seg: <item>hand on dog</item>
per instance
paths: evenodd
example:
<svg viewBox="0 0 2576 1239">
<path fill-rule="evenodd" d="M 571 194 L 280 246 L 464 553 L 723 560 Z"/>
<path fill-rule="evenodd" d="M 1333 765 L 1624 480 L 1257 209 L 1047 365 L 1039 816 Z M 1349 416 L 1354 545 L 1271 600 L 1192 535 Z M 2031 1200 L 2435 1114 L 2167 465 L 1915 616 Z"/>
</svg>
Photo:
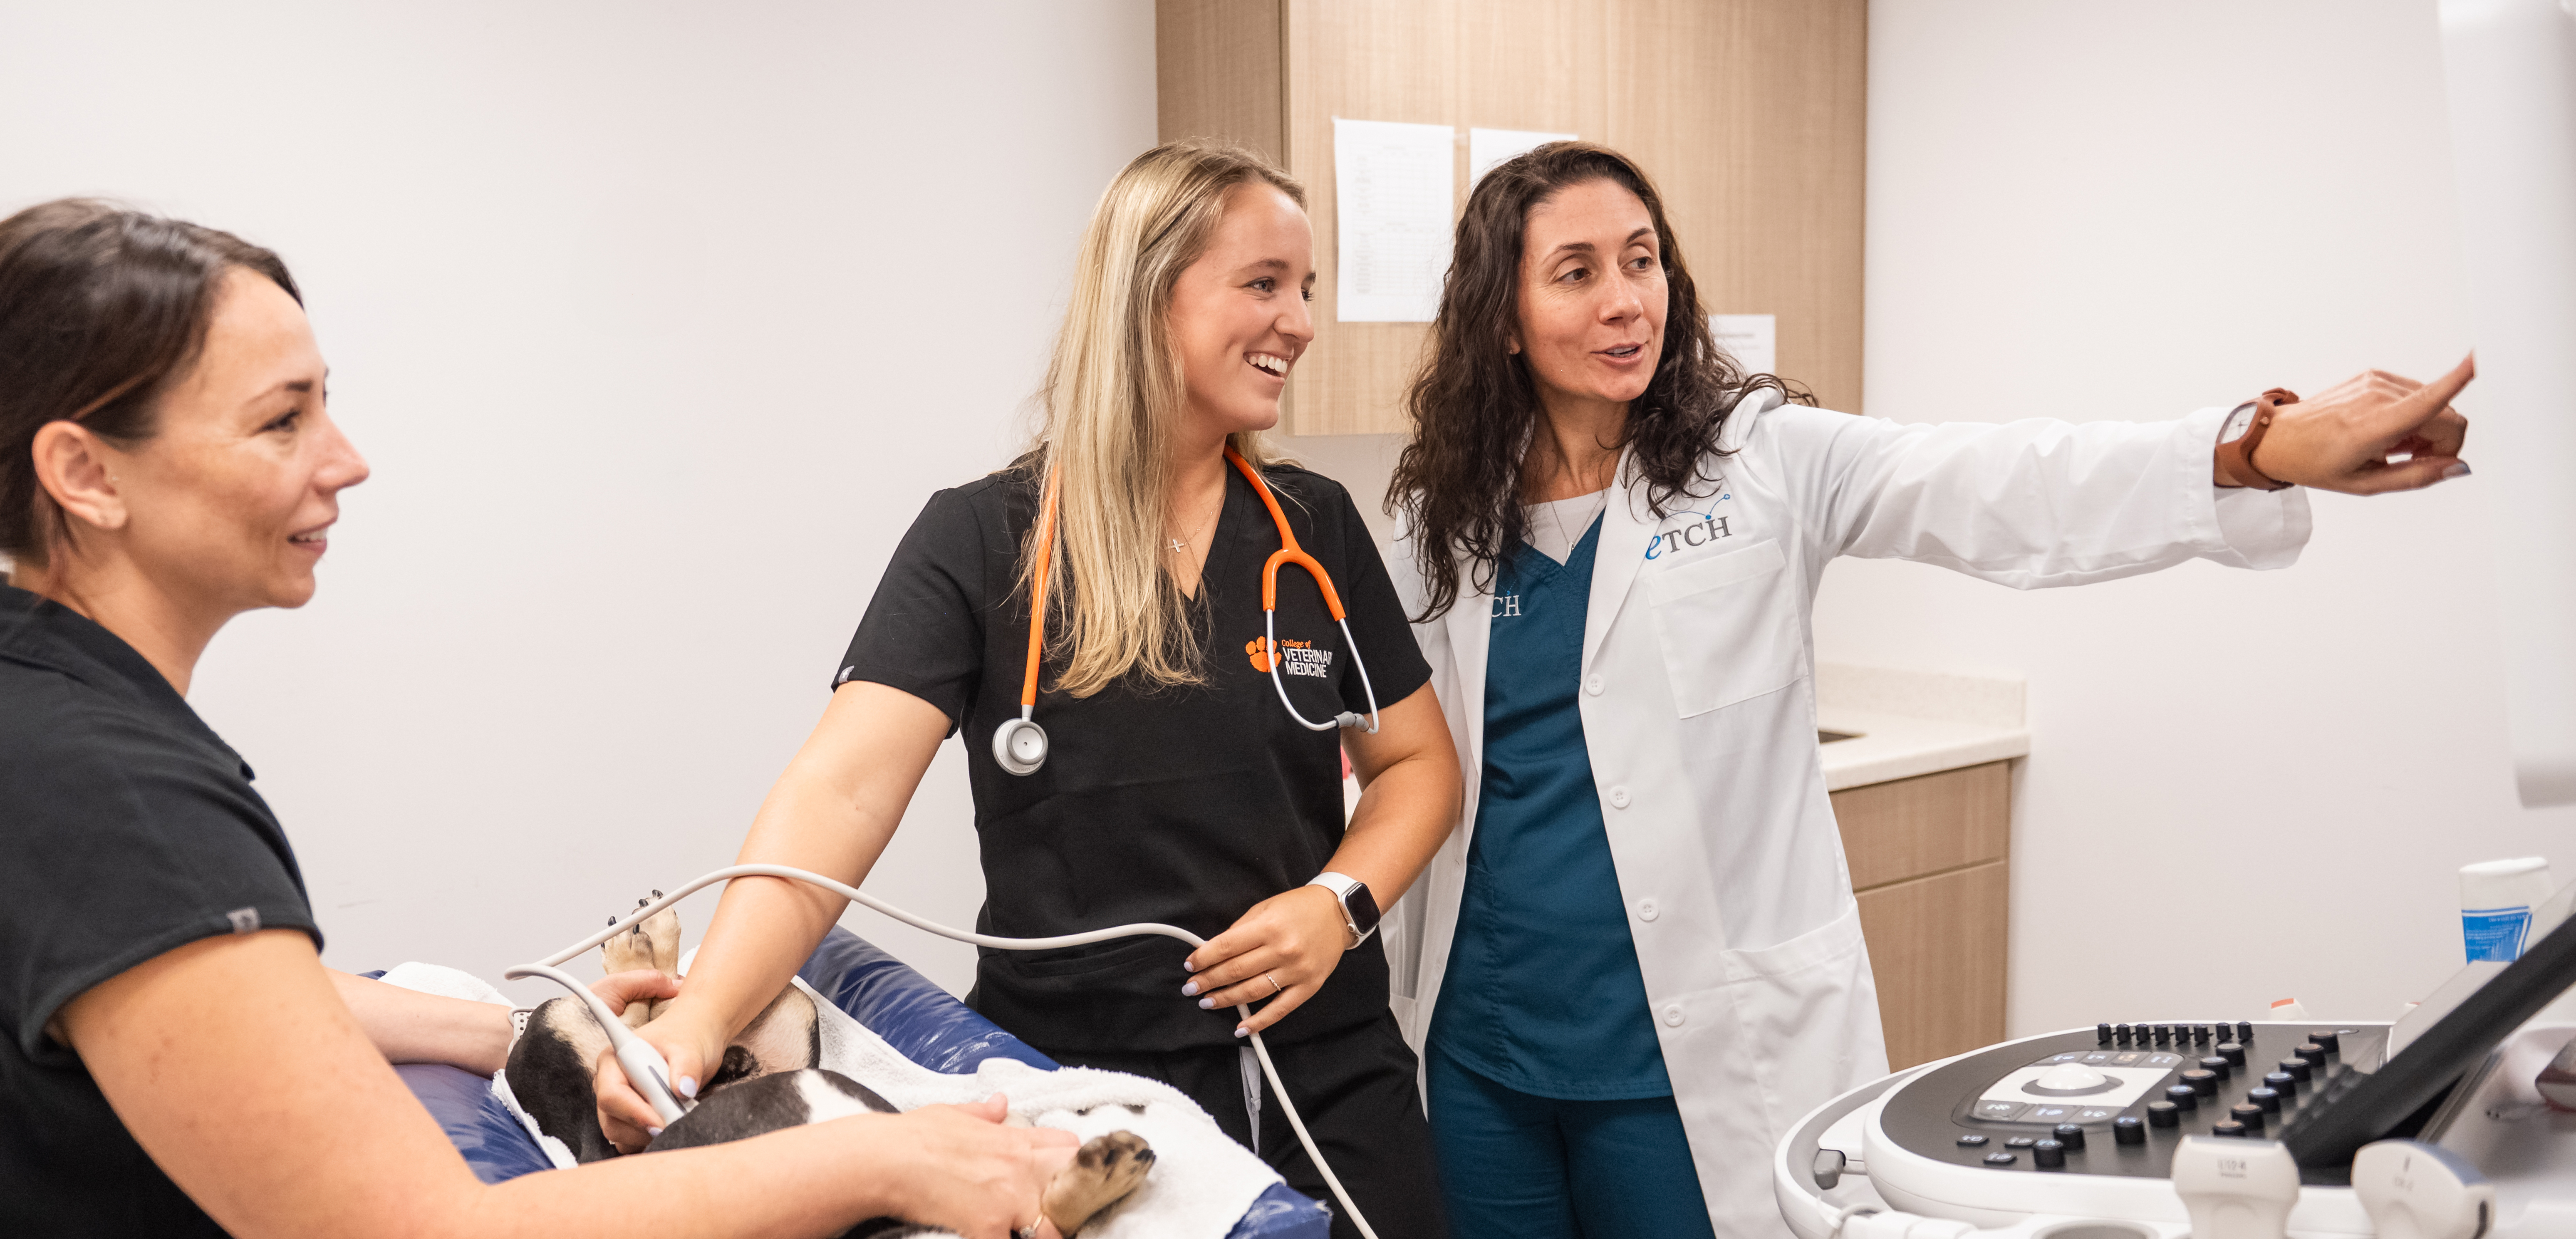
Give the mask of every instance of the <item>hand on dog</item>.
<svg viewBox="0 0 2576 1239">
<path fill-rule="evenodd" d="M 1349 935 L 1342 910 L 1333 893 L 1321 887 L 1304 886 L 1270 898 L 1248 910 L 1233 926 L 1188 957 L 1184 966 L 1194 974 L 1181 991 L 1207 1009 L 1221 1009 L 1248 1003 L 1264 1004 L 1235 1029 L 1238 1037 L 1265 1030 L 1310 999 L 1336 969 Z"/>
<path fill-rule="evenodd" d="M 902 1139 L 894 1143 L 908 1152 L 910 1164 L 885 1174 L 900 1194 L 893 1214 L 913 1223 L 945 1228 L 969 1239 L 1008 1239 L 1024 1231 L 1052 1237 L 1055 1228 L 1044 1221 L 1041 1199 L 1052 1178 L 1073 1160 L 1080 1143 L 1072 1133 L 1055 1128 L 1006 1126 L 1007 1098 L 997 1093 L 980 1103 L 962 1106 L 930 1106 L 895 1116 L 862 1116 L 837 1122 L 901 1124 Z"/>
<path fill-rule="evenodd" d="M 679 993 L 679 979 L 667 973 L 651 969 L 638 969 L 613 973 L 590 985 L 590 989 L 607 1003 L 613 1013 L 622 1015 L 630 1003 L 670 999 Z"/>
<path fill-rule="evenodd" d="M 661 1130 L 661 1120 L 653 1108 L 632 1086 L 613 1052 L 602 1054 L 594 1066 L 594 1090 L 602 1135 L 622 1154 L 640 1153 Z M 682 1020 L 667 1015 L 635 1030 L 635 1035 L 660 1053 L 670 1068 L 673 1087 L 683 1100 L 694 1099 L 700 1085 L 712 1076 L 713 1064 L 722 1062 L 723 1039 L 715 1039 L 711 1048 L 704 1048 L 708 1041 Z"/>
</svg>

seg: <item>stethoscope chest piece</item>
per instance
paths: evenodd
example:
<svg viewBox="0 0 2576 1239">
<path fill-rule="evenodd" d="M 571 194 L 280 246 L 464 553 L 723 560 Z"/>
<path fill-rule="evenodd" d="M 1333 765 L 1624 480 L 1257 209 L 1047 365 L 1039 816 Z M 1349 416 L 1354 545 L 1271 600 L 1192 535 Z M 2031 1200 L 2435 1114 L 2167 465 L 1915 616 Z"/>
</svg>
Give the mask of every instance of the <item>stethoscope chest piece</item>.
<svg viewBox="0 0 2576 1239">
<path fill-rule="evenodd" d="M 992 747 L 996 762 L 1009 773 L 1019 777 L 1032 774 L 1044 764 L 1048 751 L 1048 738 L 1043 728 L 1028 718 L 1016 718 L 1005 721 L 995 732 Z"/>
<path fill-rule="evenodd" d="M 1368 697 L 1368 715 L 1344 710 L 1323 723 L 1307 719 L 1292 701 L 1281 678 L 1280 661 L 1272 657 L 1266 668 L 1280 700 L 1294 720 L 1311 731 L 1331 731 L 1348 726 L 1373 735 L 1378 729 L 1378 704 L 1364 663 L 1352 638 L 1343 607 L 1325 566 L 1303 551 L 1283 510 L 1259 472 L 1231 445 L 1224 456 L 1260 497 L 1278 532 L 1282 547 L 1265 562 L 1262 578 L 1264 636 L 1271 650 L 1280 648 L 1276 632 L 1277 574 L 1283 564 L 1295 564 L 1313 577 Z M 1034 541 L 1029 632 L 1020 701 L 1021 717 L 1005 721 L 996 731 L 992 746 L 997 764 L 1016 777 L 1030 775 L 1044 764 L 1049 746 L 1045 731 L 1031 719 L 1037 699 L 1046 620 L 1047 583 L 1053 556 L 1056 509 L 1056 475 L 1050 469 L 1042 496 Z"/>
</svg>

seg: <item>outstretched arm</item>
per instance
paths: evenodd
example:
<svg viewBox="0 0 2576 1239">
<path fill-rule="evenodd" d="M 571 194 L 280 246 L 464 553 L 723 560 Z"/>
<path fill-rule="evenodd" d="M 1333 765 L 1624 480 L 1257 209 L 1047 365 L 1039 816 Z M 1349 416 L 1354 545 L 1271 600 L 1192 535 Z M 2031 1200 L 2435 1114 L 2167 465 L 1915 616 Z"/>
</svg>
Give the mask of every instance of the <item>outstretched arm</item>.
<svg viewBox="0 0 2576 1239">
<path fill-rule="evenodd" d="M 429 994 L 331 969 L 325 969 L 336 993 L 377 1051 L 390 1063 L 447 1063 L 488 1077 L 504 1067 L 514 1032 L 508 1006 Z M 672 997 L 678 991 L 675 979 L 649 969 L 611 974 L 591 986 L 619 1013 L 629 1001 Z"/>
<path fill-rule="evenodd" d="M 2309 530 L 2304 489 L 2265 492 L 2231 487 L 2218 463 L 2218 435 L 2229 410 L 2214 407 L 2170 423 L 2070 422 L 2036 419 L 2000 424 L 1902 424 L 1786 406 L 1760 412 L 1749 433 L 1782 472 L 1781 484 L 1808 497 L 1811 574 L 1838 554 L 1928 562 L 2021 589 L 2078 584 L 2154 571 L 2197 557 L 2237 567 L 2278 568 L 2294 562 Z M 2422 487 L 2454 475 L 2466 422 L 2447 402 L 2474 373 L 2467 363 L 2430 387 L 2374 372 L 2281 411 L 2255 453 L 2258 470 L 2300 486 L 2364 494 Z"/>
<path fill-rule="evenodd" d="M 887 845 L 950 724 L 944 713 L 919 697 L 885 685 L 855 679 L 835 691 L 823 717 L 768 795 L 736 860 L 740 864 L 775 864 L 808 870 L 860 886 Z M 681 1093 L 692 1095 L 722 1057 L 726 1043 L 780 993 L 848 905 L 841 897 L 799 881 L 744 877 L 728 883 L 680 995 L 637 1034 L 663 1054 Z M 647 1143 L 659 1120 L 611 1057 L 602 1057 L 595 1083 L 603 1132 L 620 1150 L 633 1151 Z"/>
</svg>

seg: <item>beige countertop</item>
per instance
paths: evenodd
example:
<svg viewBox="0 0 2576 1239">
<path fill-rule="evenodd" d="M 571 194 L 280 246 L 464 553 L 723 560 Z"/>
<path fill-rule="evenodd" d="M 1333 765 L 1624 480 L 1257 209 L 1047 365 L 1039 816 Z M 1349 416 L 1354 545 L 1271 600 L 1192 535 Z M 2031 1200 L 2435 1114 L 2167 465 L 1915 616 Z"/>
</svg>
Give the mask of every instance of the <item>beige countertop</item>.
<svg viewBox="0 0 2576 1239">
<path fill-rule="evenodd" d="M 1963 675 L 1820 662 L 1815 669 L 1818 729 L 1851 737 L 1822 743 L 1821 757 L 1828 790 L 1838 790 L 2025 756 L 2031 748 L 2025 722 L 2023 681 L 2014 678 Z"/>
</svg>

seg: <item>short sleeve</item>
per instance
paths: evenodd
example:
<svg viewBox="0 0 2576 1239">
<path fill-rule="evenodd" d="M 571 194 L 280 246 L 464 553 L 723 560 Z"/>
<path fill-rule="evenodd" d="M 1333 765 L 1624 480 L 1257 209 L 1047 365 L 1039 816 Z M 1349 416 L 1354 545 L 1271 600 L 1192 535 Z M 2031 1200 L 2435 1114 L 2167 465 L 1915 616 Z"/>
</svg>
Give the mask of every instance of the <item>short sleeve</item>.
<svg viewBox="0 0 2576 1239">
<path fill-rule="evenodd" d="M 227 753 L 173 735 L 139 717 L 89 701 L 66 679 L 35 689 L 57 699 L 11 714 L 6 757 L 0 757 L 0 880 L 0 1017 L 21 1052 L 38 1064 L 71 1065 L 73 1054 L 50 1040 L 44 1028 L 64 1004 L 98 984 L 170 950 L 210 936 L 289 927 L 321 940 L 291 854 L 267 807 Z"/>
<path fill-rule="evenodd" d="M 844 656 L 833 686 L 856 680 L 885 684 L 921 698 L 948 715 L 952 734 L 978 692 L 983 673 L 987 593 L 985 574 L 997 545 L 1005 563 L 1014 552 L 1007 528 L 997 518 L 988 529 L 967 487 L 936 493 L 898 546 Z"/>
<path fill-rule="evenodd" d="M 1430 669 L 1415 638 L 1408 609 L 1390 577 L 1381 549 L 1346 490 L 1334 487 L 1343 535 L 1343 570 L 1337 583 L 1355 646 L 1382 708 L 1405 700 L 1430 679 Z M 1369 707 L 1367 695 L 1357 677 L 1346 677 L 1342 683 L 1345 708 L 1364 713 Z"/>
</svg>

